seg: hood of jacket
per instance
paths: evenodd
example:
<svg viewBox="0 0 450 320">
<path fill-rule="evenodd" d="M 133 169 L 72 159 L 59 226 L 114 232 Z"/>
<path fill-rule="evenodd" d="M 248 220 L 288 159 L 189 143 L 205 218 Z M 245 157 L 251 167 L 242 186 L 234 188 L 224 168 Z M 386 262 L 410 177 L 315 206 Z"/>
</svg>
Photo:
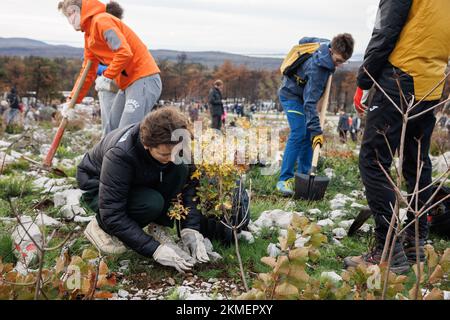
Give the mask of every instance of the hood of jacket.
<svg viewBox="0 0 450 320">
<path fill-rule="evenodd" d="M 318 50 L 314 53 L 312 58 L 314 63 L 319 66 L 329 70 L 332 72 L 334 72 L 336 68 L 332 59 L 332 58 L 329 45 L 325 43 L 320 46 Z"/>
<path fill-rule="evenodd" d="M 101 2 L 97 0 L 82 0 L 81 19 L 80 25 L 83 32 L 88 32 L 89 30 L 92 19 L 92 17 L 100 13 L 102 13 L 106 12 L 106 5 Z"/>
</svg>

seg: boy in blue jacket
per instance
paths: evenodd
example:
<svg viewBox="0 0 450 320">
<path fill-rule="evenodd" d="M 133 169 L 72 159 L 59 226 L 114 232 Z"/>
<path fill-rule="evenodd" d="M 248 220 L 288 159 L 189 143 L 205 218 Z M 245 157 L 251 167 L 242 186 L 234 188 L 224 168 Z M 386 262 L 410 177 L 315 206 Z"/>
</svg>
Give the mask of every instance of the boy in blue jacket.
<svg viewBox="0 0 450 320">
<path fill-rule="evenodd" d="M 293 77 L 283 76 L 282 82 L 279 92 L 279 98 L 286 115 L 291 131 L 285 149 L 279 182 L 275 188 L 285 196 L 290 196 L 294 194 L 293 185 L 295 165 L 298 161 L 298 173 L 308 174 L 311 168 L 313 149 L 318 145 L 323 145 L 324 140 L 317 109 L 317 104 L 324 92 L 329 76 L 335 72 L 336 68 L 346 62 L 352 56 L 354 48 L 354 38 L 349 34 L 345 33 L 337 36 L 331 41 L 324 39 L 306 37 L 300 40 L 298 44 L 313 43 L 321 43 L 319 49 L 297 69 Z"/>
</svg>

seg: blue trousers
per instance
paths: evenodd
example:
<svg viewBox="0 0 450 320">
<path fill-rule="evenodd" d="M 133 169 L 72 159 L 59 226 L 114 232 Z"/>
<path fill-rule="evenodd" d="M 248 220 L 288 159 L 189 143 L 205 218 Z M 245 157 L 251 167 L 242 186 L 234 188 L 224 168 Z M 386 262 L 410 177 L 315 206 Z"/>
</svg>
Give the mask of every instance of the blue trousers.
<svg viewBox="0 0 450 320">
<path fill-rule="evenodd" d="M 313 152 L 311 142 L 311 136 L 306 127 L 306 118 L 303 105 L 297 100 L 288 100 L 281 96 L 280 97 L 280 101 L 286 115 L 291 131 L 286 146 L 283 158 L 280 177 L 280 181 L 286 181 L 294 177 L 295 165 L 297 162 L 297 169 L 298 173 L 309 174 L 311 166 Z"/>
</svg>

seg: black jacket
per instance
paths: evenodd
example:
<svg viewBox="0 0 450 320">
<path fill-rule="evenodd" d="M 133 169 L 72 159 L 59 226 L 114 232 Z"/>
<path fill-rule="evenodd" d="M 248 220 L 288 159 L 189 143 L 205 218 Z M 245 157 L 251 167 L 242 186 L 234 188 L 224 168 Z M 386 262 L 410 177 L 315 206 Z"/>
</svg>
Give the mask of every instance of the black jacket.
<svg viewBox="0 0 450 320">
<path fill-rule="evenodd" d="M 405 96 L 414 95 L 416 99 L 421 99 L 443 78 L 450 54 L 450 1 L 444 0 L 381 0 L 373 34 L 366 51 L 363 64 L 358 74 L 357 83 L 360 88 L 367 90 L 372 87 L 374 81 L 365 73 L 364 67 L 390 96 L 399 96 L 399 88 L 395 79 L 399 79 Z M 439 100 L 442 93 L 443 85 L 428 96 L 425 101 Z"/>
<path fill-rule="evenodd" d="M 224 109 L 222 101 L 222 94 L 218 88 L 215 87 L 210 90 L 208 99 L 210 106 L 210 111 L 212 116 L 222 116 L 223 113 L 224 115 Z"/>
<path fill-rule="evenodd" d="M 364 67 L 386 92 L 391 96 L 395 96 L 399 95 L 399 89 L 396 79 L 400 79 L 402 89 L 406 96 L 414 95 L 414 81 L 412 77 L 390 63 L 389 58 L 396 46 L 401 33 L 409 15 L 413 0 L 381 0 L 373 34 L 366 51 L 363 64 L 358 72 L 357 83 L 358 87 L 367 90 L 371 88 L 374 83 L 364 70 Z"/>
<path fill-rule="evenodd" d="M 117 237 L 129 247 L 144 256 L 151 257 L 160 244 L 141 229 L 138 224 L 127 215 L 127 200 L 130 189 L 134 186 L 145 186 L 152 187 L 159 183 L 160 179 L 164 177 L 164 173 L 174 167 L 173 163 L 162 165 L 151 157 L 142 144 L 139 131 L 140 124 L 134 124 L 122 129 L 117 129 L 106 136 L 90 151 L 84 157 L 77 170 L 77 179 L 80 189 L 88 191 L 99 189 L 99 223 L 106 232 Z M 200 231 L 201 214 L 197 209 L 197 203 L 194 199 L 196 194 L 197 180 L 188 179 L 182 192 L 184 206 L 190 209 L 188 217 L 181 222 L 181 227 L 194 229 Z M 173 222 L 168 218 L 164 225 L 173 226 Z"/>
<path fill-rule="evenodd" d="M 345 114 L 340 116 L 338 126 L 338 131 L 348 131 L 349 129 L 349 118 L 347 114 Z"/>
<path fill-rule="evenodd" d="M 15 109 L 19 109 L 19 101 L 16 90 L 14 89 L 13 88 L 9 94 L 8 93 L 7 100 L 9 104 L 10 108 Z"/>
</svg>

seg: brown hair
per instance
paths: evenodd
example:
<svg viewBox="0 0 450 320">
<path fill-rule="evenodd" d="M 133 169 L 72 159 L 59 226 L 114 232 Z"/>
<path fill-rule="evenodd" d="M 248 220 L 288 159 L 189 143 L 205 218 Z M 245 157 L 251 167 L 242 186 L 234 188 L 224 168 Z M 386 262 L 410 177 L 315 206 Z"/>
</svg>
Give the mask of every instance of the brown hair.
<svg viewBox="0 0 450 320">
<path fill-rule="evenodd" d="M 106 6 L 106 12 L 118 18 L 118 19 L 122 20 L 124 11 L 120 4 L 118 2 L 114 1 L 110 1 Z"/>
<path fill-rule="evenodd" d="M 347 33 L 343 33 L 345 34 L 340 34 L 333 38 L 332 42 L 331 43 L 331 49 L 338 54 L 339 54 L 346 60 L 350 59 L 353 54 L 355 41 L 354 40 L 351 34 Z"/>
<path fill-rule="evenodd" d="M 68 7 L 73 6 L 73 5 L 78 6 L 81 10 L 82 6 L 82 0 L 63 0 L 65 1 L 60 1 L 58 4 L 58 10 L 62 12 L 65 15 L 67 15 L 67 11 Z"/>
<path fill-rule="evenodd" d="M 223 81 L 219 79 L 220 80 L 216 80 L 214 83 L 214 86 L 219 86 L 223 85 Z"/>
<path fill-rule="evenodd" d="M 153 148 L 163 144 L 175 145 L 179 143 L 179 141 L 172 141 L 172 133 L 178 129 L 184 129 L 188 130 L 188 119 L 179 111 L 174 107 L 164 107 L 150 113 L 145 117 L 140 126 L 140 135 L 142 144 L 146 147 Z"/>
</svg>

